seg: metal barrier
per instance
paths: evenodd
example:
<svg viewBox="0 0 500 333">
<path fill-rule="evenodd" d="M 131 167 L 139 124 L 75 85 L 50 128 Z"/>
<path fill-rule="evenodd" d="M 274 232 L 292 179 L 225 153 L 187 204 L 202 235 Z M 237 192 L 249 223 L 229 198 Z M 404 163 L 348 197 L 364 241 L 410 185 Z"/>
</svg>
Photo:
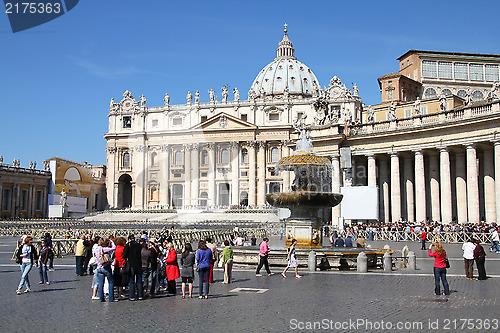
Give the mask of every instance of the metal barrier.
<svg viewBox="0 0 500 333">
<path fill-rule="evenodd" d="M 439 241 L 442 243 L 463 243 L 471 237 L 480 240 L 481 243 L 487 244 L 491 243 L 491 233 L 482 233 L 474 232 L 470 233 L 464 232 L 439 232 L 437 233 L 427 233 L 427 242 L 434 242 Z M 373 231 L 359 230 L 354 233 L 354 236 L 376 241 L 382 240 L 391 241 L 407 241 L 420 242 L 420 232 L 392 231 Z M 350 231 L 345 230 L 338 234 L 344 238 L 351 234 Z"/>
</svg>

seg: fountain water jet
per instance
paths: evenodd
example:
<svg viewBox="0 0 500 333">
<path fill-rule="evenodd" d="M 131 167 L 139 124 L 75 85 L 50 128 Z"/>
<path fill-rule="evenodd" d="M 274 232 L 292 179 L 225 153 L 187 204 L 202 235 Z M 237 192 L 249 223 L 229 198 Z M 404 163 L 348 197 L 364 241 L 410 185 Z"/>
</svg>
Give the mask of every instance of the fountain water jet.
<svg viewBox="0 0 500 333">
<path fill-rule="evenodd" d="M 331 174 L 332 166 L 330 160 L 326 157 L 315 155 L 312 150 L 312 142 L 307 136 L 306 130 L 302 127 L 300 139 L 296 142 L 296 149 L 293 155 L 282 158 L 278 163 L 276 169 L 278 171 L 294 171 L 295 177 L 290 192 L 271 193 L 266 195 L 266 199 L 272 206 L 291 209 L 291 216 L 285 221 L 286 241 L 287 246 L 290 245 L 292 239 L 297 239 L 299 248 L 322 248 L 322 237 L 321 228 L 323 224 L 320 210 L 337 206 L 342 200 L 342 194 L 331 192 Z"/>
</svg>

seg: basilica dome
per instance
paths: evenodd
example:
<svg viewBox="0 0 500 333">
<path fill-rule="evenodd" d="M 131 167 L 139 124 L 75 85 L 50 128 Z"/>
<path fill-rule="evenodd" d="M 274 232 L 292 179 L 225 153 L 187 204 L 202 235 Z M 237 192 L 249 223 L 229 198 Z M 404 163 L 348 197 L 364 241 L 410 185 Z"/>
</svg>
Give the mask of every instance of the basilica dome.
<svg viewBox="0 0 500 333">
<path fill-rule="evenodd" d="M 277 51 L 277 57 L 260 71 L 253 83 L 250 90 L 257 95 L 262 95 L 262 91 L 267 95 L 283 95 L 287 89 L 290 95 L 300 95 L 306 97 L 317 96 L 318 91 L 321 89 L 318 80 L 311 69 L 297 59 L 294 55 L 294 50 L 292 42 L 288 39 L 287 30 L 285 28 L 283 40 L 279 44 Z"/>
</svg>

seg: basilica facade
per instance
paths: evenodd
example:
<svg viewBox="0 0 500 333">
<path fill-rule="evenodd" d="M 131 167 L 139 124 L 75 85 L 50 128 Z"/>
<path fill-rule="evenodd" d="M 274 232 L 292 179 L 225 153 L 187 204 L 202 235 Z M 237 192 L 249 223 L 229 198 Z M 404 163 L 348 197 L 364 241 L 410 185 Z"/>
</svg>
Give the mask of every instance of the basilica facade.
<svg viewBox="0 0 500 333">
<path fill-rule="evenodd" d="M 185 105 L 170 105 L 168 94 L 161 106 L 146 106 L 146 97 L 136 98 L 127 90 L 118 103 L 111 99 L 107 139 L 107 199 L 110 207 L 135 209 L 245 206 L 262 207 L 266 205 L 265 194 L 289 190 L 294 178 L 289 172 L 276 172 L 275 167 L 280 158 L 293 154 L 299 128 L 307 128 L 316 154 L 329 157 L 332 163 L 331 189 L 336 192 L 347 186 L 377 186 L 379 190 L 379 221 L 422 221 L 428 219 L 446 222 L 495 222 L 500 211 L 500 148 L 497 144 L 500 114 L 497 92 L 492 89 L 488 99 L 473 101 L 456 95 L 424 96 L 421 84 L 414 78 L 401 80 L 401 75 L 395 75 L 401 83 L 411 84 L 411 95 L 407 92 L 404 99 L 385 101 L 380 105 L 367 107 L 363 105 L 356 84 L 348 88 L 338 77 L 333 76 L 328 85 L 322 88 L 313 72 L 295 57 L 294 48 L 285 28 L 284 37 L 278 46 L 276 58 L 258 73 L 249 91 L 247 100 L 240 100 L 240 92 L 236 87 L 231 94 L 226 87 L 222 87 L 222 97 L 219 101 L 214 91 L 209 90 L 210 102 L 200 102 L 200 92 L 188 92 Z M 342 217 L 341 207 L 331 210 L 334 223 Z"/>
</svg>

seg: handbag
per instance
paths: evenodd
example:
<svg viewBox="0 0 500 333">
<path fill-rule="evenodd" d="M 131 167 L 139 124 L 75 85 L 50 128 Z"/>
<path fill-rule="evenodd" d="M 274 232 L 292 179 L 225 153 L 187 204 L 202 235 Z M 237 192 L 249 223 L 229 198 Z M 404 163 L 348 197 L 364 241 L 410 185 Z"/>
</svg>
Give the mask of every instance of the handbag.
<svg viewBox="0 0 500 333">
<path fill-rule="evenodd" d="M 121 267 L 119 274 L 120 272 L 120 276 L 121 275 L 129 274 L 130 272 L 130 264 L 128 260 L 127 260 L 123 266 L 124 267 Z"/>
<path fill-rule="evenodd" d="M 450 268 L 450 264 L 448 258 L 445 258 L 445 263 L 446 267 L 445 265 L 446 268 Z"/>
</svg>

